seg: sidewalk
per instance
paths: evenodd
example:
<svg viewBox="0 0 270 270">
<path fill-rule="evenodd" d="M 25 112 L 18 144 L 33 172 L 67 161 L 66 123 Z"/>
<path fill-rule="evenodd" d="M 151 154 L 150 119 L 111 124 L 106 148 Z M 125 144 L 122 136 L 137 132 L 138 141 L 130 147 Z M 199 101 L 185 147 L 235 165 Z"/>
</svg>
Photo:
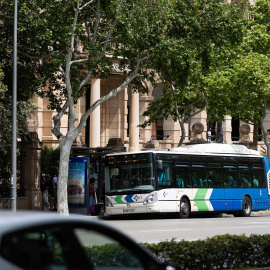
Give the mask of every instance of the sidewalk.
<svg viewBox="0 0 270 270">
<path fill-rule="evenodd" d="M 251 216 L 270 216 L 270 210 L 262 210 L 260 211 L 252 211 Z M 232 214 L 229 214 L 223 213 L 222 216 L 232 216 Z"/>
</svg>

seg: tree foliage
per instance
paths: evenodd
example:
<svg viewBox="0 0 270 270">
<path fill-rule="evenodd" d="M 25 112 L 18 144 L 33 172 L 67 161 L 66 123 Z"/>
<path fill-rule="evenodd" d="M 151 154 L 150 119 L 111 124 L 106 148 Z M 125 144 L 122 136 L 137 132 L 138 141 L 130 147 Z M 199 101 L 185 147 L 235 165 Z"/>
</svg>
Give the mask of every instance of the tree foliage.
<svg viewBox="0 0 270 270">
<path fill-rule="evenodd" d="M 246 21 L 244 35 L 242 43 L 231 51 L 231 58 L 215 69 L 212 70 L 210 76 L 206 80 L 211 91 L 209 96 L 211 101 L 208 108 L 213 118 L 219 118 L 223 115 L 229 115 L 255 125 L 261 127 L 264 137 L 264 141 L 268 149 L 268 157 L 270 157 L 270 148 L 268 140 L 267 128 L 264 121 L 269 109 L 270 84 L 269 75 L 270 61 L 269 57 L 270 47 L 270 25 L 269 21 L 270 9 L 270 5 L 269 1 L 262 0 L 258 0 L 255 5 L 248 6 L 247 13 L 250 19 Z"/>
<path fill-rule="evenodd" d="M 12 100 L 13 66 L 13 11 L 14 13 L 13 1 L 0 1 L 0 15 L 1 19 L 0 26 L 0 104 L 0 115 L 1 119 L 0 124 L 0 174 L 1 188 L 6 188 L 2 190 L 2 194 L 9 195 L 9 186 L 11 170 L 11 146 L 12 140 L 11 136 L 12 132 Z M 19 19 L 18 36 L 18 51 L 24 50 L 24 54 L 19 54 L 18 56 L 17 69 L 17 135 L 19 140 L 28 140 L 29 136 L 27 119 L 33 116 L 37 108 L 32 103 L 31 99 L 38 88 L 39 82 L 36 75 L 39 67 L 39 62 L 35 59 L 30 58 L 26 55 L 31 51 L 31 46 L 24 46 L 25 39 L 28 39 L 29 36 L 20 35 L 21 27 L 21 22 Z M 29 22 L 28 26 L 33 24 Z"/>
<path fill-rule="evenodd" d="M 242 41 L 243 35 L 243 29 L 245 17 L 242 9 L 225 1 L 221 1 L 200 0 L 198 1 L 175 1 L 168 32 L 168 37 L 161 46 L 153 62 L 155 69 L 162 80 L 163 96 L 158 100 L 151 103 L 144 115 L 150 117 L 141 125 L 144 127 L 157 119 L 166 119 L 171 115 L 174 121 L 178 121 L 181 128 L 181 136 L 179 146 L 183 143 L 185 136 L 184 122 L 188 121 L 193 116 L 207 107 L 209 98 L 208 88 L 204 78 L 210 72 L 212 67 L 215 67 L 223 63 L 223 58 L 228 56 L 227 52 Z"/>
<path fill-rule="evenodd" d="M 58 186 L 58 211 L 63 214 L 68 214 L 67 201 L 67 185 L 68 165 L 70 150 L 74 139 L 79 135 L 86 125 L 86 120 L 95 108 L 105 101 L 121 92 L 132 82 L 136 91 L 146 91 L 141 82 L 145 78 L 153 79 L 153 73 L 147 73 L 144 68 L 148 65 L 155 54 L 160 42 L 166 37 L 167 29 L 167 19 L 170 13 L 171 1 L 143 0 L 107 0 L 103 1 L 97 0 L 48 1 L 38 0 L 21 3 L 19 11 L 19 35 L 23 36 L 20 46 L 20 55 L 28 57 L 29 61 L 40 59 L 36 73 L 40 83 L 43 87 L 39 87 L 39 94 L 43 97 L 48 97 L 50 102 L 49 108 L 58 110 L 53 120 L 54 126 L 52 132 L 58 138 L 60 147 L 60 156 Z M 84 95 L 90 78 L 94 76 L 106 80 L 115 70 L 115 62 L 118 70 L 122 71 L 124 75 L 122 84 L 108 93 L 93 104 L 79 120 L 76 114 L 75 106 L 79 98 Z M 66 134 L 61 133 L 61 120 L 64 114 L 68 114 L 68 130 Z"/>
<path fill-rule="evenodd" d="M 47 147 L 46 145 L 42 148 L 41 153 L 41 173 L 52 180 L 53 176 L 58 172 L 59 166 L 60 149 L 58 148 L 55 149 L 51 147 Z"/>
</svg>

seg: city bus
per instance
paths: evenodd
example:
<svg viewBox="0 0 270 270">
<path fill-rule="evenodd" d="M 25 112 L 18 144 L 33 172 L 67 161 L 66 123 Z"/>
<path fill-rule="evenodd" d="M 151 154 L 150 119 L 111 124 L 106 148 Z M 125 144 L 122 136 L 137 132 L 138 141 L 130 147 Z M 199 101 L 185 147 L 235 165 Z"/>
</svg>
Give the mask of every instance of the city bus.
<svg viewBox="0 0 270 270">
<path fill-rule="evenodd" d="M 145 151 L 108 154 L 105 158 L 105 210 L 107 215 L 137 214 L 148 213 L 178 213 L 180 218 L 189 218 L 190 214 L 198 212 L 203 213 L 216 212 L 229 213 L 235 216 L 249 217 L 252 211 L 266 210 L 270 208 L 270 176 L 268 159 L 255 150 L 251 150 L 242 145 L 234 144 L 219 144 L 211 143 L 205 144 L 190 145 L 174 148 L 150 150 Z"/>
</svg>

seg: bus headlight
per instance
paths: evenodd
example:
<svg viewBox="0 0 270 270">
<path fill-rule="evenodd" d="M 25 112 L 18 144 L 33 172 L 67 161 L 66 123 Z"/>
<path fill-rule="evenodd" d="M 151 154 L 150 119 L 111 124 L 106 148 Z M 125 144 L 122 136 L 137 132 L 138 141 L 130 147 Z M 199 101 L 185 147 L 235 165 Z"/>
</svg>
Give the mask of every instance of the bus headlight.
<svg viewBox="0 0 270 270">
<path fill-rule="evenodd" d="M 105 198 L 105 206 L 108 207 L 114 207 L 113 203 L 106 197 Z"/>
<path fill-rule="evenodd" d="M 145 205 L 152 204 L 157 201 L 157 193 L 155 192 L 153 192 L 149 194 L 145 199 L 143 203 Z"/>
</svg>

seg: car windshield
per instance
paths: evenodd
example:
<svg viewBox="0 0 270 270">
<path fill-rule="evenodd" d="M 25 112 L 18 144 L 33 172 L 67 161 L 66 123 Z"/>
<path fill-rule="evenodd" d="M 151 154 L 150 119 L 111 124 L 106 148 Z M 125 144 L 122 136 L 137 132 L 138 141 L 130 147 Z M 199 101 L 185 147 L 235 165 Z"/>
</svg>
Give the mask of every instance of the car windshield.
<svg viewBox="0 0 270 270">
<path fill-rule="evenodd" d="M 142 260 L 132 251 L 117 240 L 101 231 L 101 232 L 88 228 L 77 226 L 66 226 L 66 224 L 54 224 L 46 228 L 30 229 L 26 231 L 20 231 L 8 234 L 4 236 L 0 247 L 2 257 L 23 269 L 65 270 L 72 269 L 90 269 L 94 270 L 115 269 L 132 269 L 141 270 L 145 269 Z"/>
<path fill-rule="evenodd" d="M 116 164 L 106 167 L 105 172 L 105 177 L 106 181 L 105 188 L 106 193 L 133 193 L 135 192 L 140 193 L 148 191 L 156 190 L 156 183 L 154 178 L 153 169 L 153 165 L 150 158 L 144 159 L 141 158 L 140 155 L 132 155 L 133 159 L 129 158 L 127 161 L 120 159 L 123 157 L 117 157 Z"/>
</svg>

